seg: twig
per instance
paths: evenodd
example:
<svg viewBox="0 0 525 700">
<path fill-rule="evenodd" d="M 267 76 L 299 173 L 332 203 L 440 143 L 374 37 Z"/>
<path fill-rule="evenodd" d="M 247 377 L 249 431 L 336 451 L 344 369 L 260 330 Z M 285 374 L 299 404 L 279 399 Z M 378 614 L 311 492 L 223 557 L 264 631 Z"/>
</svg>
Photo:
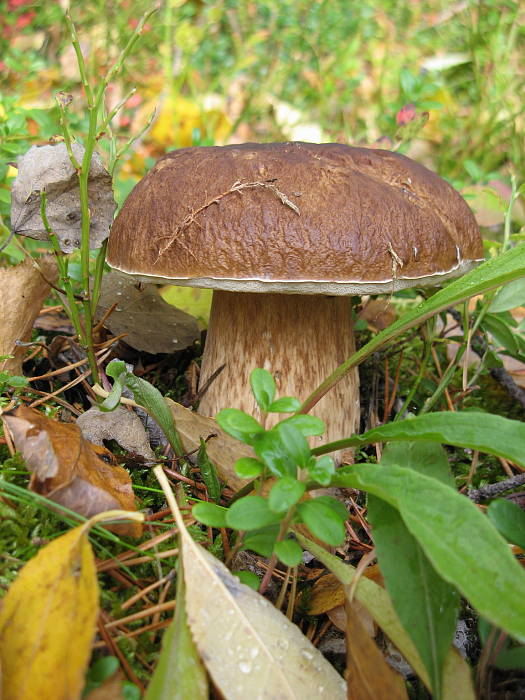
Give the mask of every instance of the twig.
<svg viewBox="0 0 525 700">
<path fill-rule="evenodd" d="M 480 503 L 481 501 L 493 498 L 500 494 L 518 487 L 525 484 L 525 473 L 521 473 L 517 475 L 496 483 L 487 485 L 475 490 L 470 490 L 468 493 L 469 498 L 475 503 Z"/>
</svg>

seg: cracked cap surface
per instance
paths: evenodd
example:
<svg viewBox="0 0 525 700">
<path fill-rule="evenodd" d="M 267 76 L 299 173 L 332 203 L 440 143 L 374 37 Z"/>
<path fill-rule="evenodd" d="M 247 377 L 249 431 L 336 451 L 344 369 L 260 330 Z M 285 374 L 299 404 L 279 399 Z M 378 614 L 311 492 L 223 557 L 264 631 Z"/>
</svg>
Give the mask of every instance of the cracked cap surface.
<svg viewBox="0 0 525 700">
<path fill-rule="evenodd" d="M 296 142 L 184 148 L 165 155 L 133 190 L 111 228 L 107 262 L 118 270 L 147 280 L 239 291 L 321 294 L 351 294 L 389 292 L 400 288 L 438 284 L 446 278 L 459 276 L 483 259 L 482 241 L 476 221 L 465 201 L 449 184 L 423 166 L 402 155 L 386 151 L 335 144 L 313 144 Z"/>
</svg>

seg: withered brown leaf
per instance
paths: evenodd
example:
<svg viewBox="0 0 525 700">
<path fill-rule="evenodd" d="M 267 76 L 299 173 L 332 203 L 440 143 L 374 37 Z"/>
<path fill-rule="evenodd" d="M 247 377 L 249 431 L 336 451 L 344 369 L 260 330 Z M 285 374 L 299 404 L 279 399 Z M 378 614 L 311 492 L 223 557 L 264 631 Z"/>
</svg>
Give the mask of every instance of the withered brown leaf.
<svg viewBox="0 0 525 700">
<path fill-rule="evenodd" d="M 16 447 L 21 453 L 32 474 L 29 485 L 30 489 L 88 518 L 98 513 L 112 509 L 137 510 L 130 478 L 126 470 L 117 465 L 115 458 L 105 447 L 95 445 L 84 438 L 78 426 L 72 423 L 62 423 L 48 418 L 35 410 L 22 406 L 3 415 Z M 134 537 L 139 537 L 143 529 L 140 523 L 130 522 L 106 527 L 119 534 Z"/>
</svg>

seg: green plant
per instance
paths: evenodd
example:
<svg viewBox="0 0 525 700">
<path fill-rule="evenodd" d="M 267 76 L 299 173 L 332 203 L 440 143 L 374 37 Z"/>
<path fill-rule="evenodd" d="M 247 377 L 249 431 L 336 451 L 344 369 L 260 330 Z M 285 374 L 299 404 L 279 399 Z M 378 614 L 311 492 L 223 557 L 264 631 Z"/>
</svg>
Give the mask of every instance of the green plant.
<svg viewBox="0 0 525 700">
<path fill-rule="evenodd" d="M 273 428 L 266 430 L 251 416 L 237 409 L 224 409 L 215 416 L 219 426 L 228 434 L 253 448 L 256 458 L 240 458 L 235 465 L 235 470 L 240 477 L 254 479 L 254 493 L 238 498 L 227 510 L 213 503 L 201 503 L 194 506 L 193 514 L 199 521 L 209 525 L 231 528 L 243 533 L 242 546 L 265 556 L 271 556 L 274 564 L 278 557 L 286 566 L 296 566 L 302 559 L 302 549 L 293 537 L 293 526 L 303 522 L 312 534 L 333 547 L 340 545 L 345 537 L 344 522 L 347 516 L 344 506 L 334 498 L 327 496 L 303 500 L 309 481 L 327 487 L 336 471 L 332 457 L 315 458 L 306 439 L 314 435 L 321 435 L 325 428 L 324 422 L 314 416 L 296 415 L 280 420 Z M 272 375 L 264 369 L 253 369 L 250 379 L 251 388 L 263 416 L 268 413 L 294 413 L 300 406 L 298 399 L 291 397 L 275 398 L 276 387 Z"/>
</svg>

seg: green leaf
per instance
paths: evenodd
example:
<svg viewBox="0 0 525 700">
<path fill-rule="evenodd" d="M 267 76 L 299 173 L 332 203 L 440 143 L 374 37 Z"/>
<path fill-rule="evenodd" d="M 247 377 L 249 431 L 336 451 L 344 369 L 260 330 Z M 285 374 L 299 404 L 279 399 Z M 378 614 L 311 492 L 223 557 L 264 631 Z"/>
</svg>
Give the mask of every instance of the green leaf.
<svg viewBox="0 0 525 700">
<path fill-rule="evenodd" d="M 317 460 L 316 461 L 313 457 L 307 467 L 310 477 L 322 486 L 327 486 L 330 484 L 332 477 L 335 472 L 335 465 L 333 459 L 326 454 Z"/>
<path fill-rule="evenodd" d="M 234 467 L 236 473 L 240 478 L 247 479 L 252 479 L 260 475 L 264 468 L 264 464 L 258 460 L 250 457 L 244 457 L 246 458 L 241 458 L 236 461 Z"/>
<path fill-rule="evenodd" d="M 282 397 L 272 402 L 268 408 L 268 412 L 281 413 L 293 413 L 299 410 L 301 403 L 298 398 L 292 397 Z"/>
<path fill-rule="evenodd" d="M 513 355 L 517 354 L 519 350 L 518 341 L 509 325 L 500 318 L 491 314 L 486 314 L 481 324 L 482 328 L 490 333 L 494 340 L 496 345 L 503 348 Z"/>
<path fill-rule="evenodd" d="M 280 438 L 288 454 L 297 466 L 305 468 L 311 456 L 311 450 L 303 434 L 294 426 L 285 421 L 277 425 L 274 430 L 278 432 Z"/>
<path fill-rule="evenodd" d="M 209 497 L 215 502 L 220 501 L 221 491 L 221 486 L 215 465 L 212 463 L 208 457 L 206 449 L 206 444 L 203 438 L 200 438 L 200 446 L 197 455 L 197 463 L 203 480 L 206 486 Z"/>
<path fill-rule="evenodd" d="M 258 529 L 275 522 L 279 520 L 279 517 L 269 509 L 267 500 L 257 495 L 249 495 L 234 502 L 227 511 L 226 522 L 228 527 L 238 530 L 251 530 Z"/>
<path fill-rule="evenodd" d="M 275 382 L 272 376 L 266 369 L 256 368 L 250 373 L 250 383 L 254 396 L 259 407 L 264 412 L 268 412 L 270 404 L 273 402 L 275 396 L 276 388 Z"/>
<path fill-rule="evenodd" d="M 503 670 L 520 669 L 525 669 L 525 646 L 521 646 L 503 651 L 498 655 L 494 664 L 498 668 Z"/>
<path fill-rule="evenodd" d="M 283 477 L 274 483 L 270 491 L 268 498 L 269 509 L 275 513 L 284 513 L 297 503 L 303 495 L 305 491 L 305 484 L 290 477 Z"/>
<path fill-rule="evenodd" d="M 368 499 L 368 516 L 372 526 L 373 538 L 381 571 L 385 579 L 385 584 L 400 620 L 412 639 L 430 676 L 433 694 L 437 698 L 441 697 L 443 669 L 444 663 L 455 632 L 459 598 L 455 589 L 438 575 L 415 538 L 409 531 L 397 510 L 377 497 L 370 495 Z M 391 465 L 402 465 L 432 476 L 449 485 L 453 485 L 446 454 L 440 446 L 432 443 L 401 443 L 386 446 L 380 465 L 387 468 Z"/>
<path fill-rule="evenodd" d="M 153 385 L 129 372 L 125 376 L 125 385 L 132 391 L 135 401 L 146 409 L 148 413 L 158 424 L 164 433 L 174 451 L 178 456 L 182 456 L 185 452 L 178 434 L 172 414 L 161 393 L 153 386 Z"/>
<path fill-rule="evenodd" d="M 289 567 L 297 566 L 302 560 L 302 549 L 296 540 L 288 538 L 275 543 L 274 552 L 282 563 Z"/>
<path fill-rule="evenodd" d="M 344 522 L 332 507 L 319 498 L 314 499 L 298 504 L 297 509 L 301 519 L 307 526 L 314 536 L 332 546 L 338 546 L 345 540 L 345 533 Z"/>
<path fill-rule="evenodd" d="M 244 536 L 242 548 L 244 550 L 251 550 L 262 556 L 269 558 L 272 554 L 279 531 L 279 524 L 273 524 L 269 526 L 248 532 Z"/>
<path fill-rule="evenodd" d="M 214 503 L 205 502 L 201 502 L 194 505 L 192 509 L 192 514 L 197 520 L 205 525 L 213 527 L 222 528 L 226 527 L 226 517 L 227 509 L 220 506 Z"/>
<path fill-rule="evenodd" d="M 357 435 L 312 449 L 312 454 L 322 454 L 347 447 L 360 446 L 377 442 L 404 441 L 430 441 L 473 449 L 505 458 L 525 467 L 525 451 L 522 446 L 525 442 L 525 423 L 486 413 L 470 412 L 444 412 L 426 414 L 377 427 L 361 435 Z"/>
<path fill-rule="evenodd" d="M 521 592 L 525 589 L 525 573 L 512 554 L 507 544 L 490 522 L 469 499 L 435 479 L 403 467 L 391 466 L 387 468 L 375 465 L 366 464 L 340 468 L 332 481 L 334 485 L 361 489 L 378 496 L 397 509 L 409 530 L 417 540 L 437 572 L 460 591 L 483 616 L 521 641 L 525 639 L 525 599 Z"/>
<path fill-rule="evenodd" d="M 225 432 L 229 435 L 247 444 L 252 444 L 255 436 L 264 432 L 263 428 L 253 417 L 238 409 L 231 408 L 221 410 L 216 416 L 217 422 L 221 428 Z"/>
<path fill-rule="evenodd" d="M 209 696 L 207 675 L 202 663 L 187 622 L 184 576 L 180 563 L 177 578 L 177 590 L 176 597 L 177 603 L 174 618 L 164 634 L 161 654 L 143 700 L 185 700 L 189 697 L 193 700 L 206 700 Z"/>
<path fill-rule="evenodd" d="M 507 540 L 525 550 L 525 512 L 517 505 L 511 501 L 503 498 L 492 501 L 487 510 L 487 514 L 492 523 Z"/>
<path fill-rule="evenodd" d="M 280 422 L 280 425 L 287 424 L 292 425 L 300 431 L 305 437 L 322 435 L 326 429 L 325 423 L 320 419 L 315 416 L 299 414 L 297 414 Z"/>
<path fill-rule="evenodd" d="M 499 290 L 493 299 L 489 309 L 490 313 L 497 313 L 510 310 L 522 305 L 525 304 L 525 277 L 523 277 L 507 284 Z"/>
<path fill-rule="evenodd" d="M 297 471 L 295 460 L 289 454 L 283 443 L 279 434 L 275 428 L 262 434 L 254 441 L 253 446 L 255 453 L 264 463 L 273 475 L 279 477 L 287 475 L 295 478 Z"/>
<path fill-rule="evenodd" d="M 14 375 L 10 375 L 6 380 L 6 384 L 14 388 L 20 388 L 24 387 L 28 385 L 28 379 L 23 376 Z"/>
<path fill-rule="evenodd" d="M 384 330 L 379 333 L 344 362 L 304 401 L 301 407 L 302 413 L 306 413 L 341 379 L 353 368 L 379 349 L 410 329 L 421 324 L 436 314 L 469 298 L 525 276 L 525 244 L 521 243 L 499 256 L 485 262 L 464 276 L 453 281 L 426 301 L 404 315 Z"/>
<path fill-rule="evenodd" d="M 260 583 L 260 578 L 254 573 L 250 571 L 244 570 L 231 571 L 243 584 L 247 585 L 254 590 L 258 591 Z"/>
</svg>

